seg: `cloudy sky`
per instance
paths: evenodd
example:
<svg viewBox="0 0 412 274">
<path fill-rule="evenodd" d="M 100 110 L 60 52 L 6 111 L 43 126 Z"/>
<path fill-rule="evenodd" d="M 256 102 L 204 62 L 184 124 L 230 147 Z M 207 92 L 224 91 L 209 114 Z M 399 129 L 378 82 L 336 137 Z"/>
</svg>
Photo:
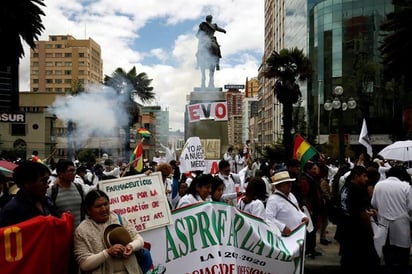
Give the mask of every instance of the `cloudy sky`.
<svg viewBox="0 0 412 274">
<path fill-rule="evenodd" d="M 101 45 L 104 68 L 104 75 L 111 75 L 116 68 L 120 67 L 127 71 L 136 66 L 137 72 L 146 72 L 151 79 L 156 95 L 156 104 L 169 109 L 170 115 L 170 128 L 184 130 L 183 122 L 186 97 L 194 88 L 200 86 L 200 73 L 196 68 L 195 56 L 197 44 L 196 33 L 200 22 L 209 14 L 213 15 L 213 21 L 226 30 L 226 35 L 217 31 L 216 35 L 222 51 L 221 70 L 215 73 L 215 86 L 222 86 L 226 84 L 244 84 L 247 77 L 256 77 L 258 68 L 261 63 L 263 48 L 264 9 L 262 0 L 210 0 L 206 1 L 194 0 L 146 0 L 44 0 L 47 7 L 43 9 L 47 16 L 42 17 L 45 28 L 40 40 L 48 40 L 48 35 L 71 34 L 77 39 L 91 38 Z M 20 71 L 20 90 L 29 91 L 29 51 L 26 46 L 26 57 L 21 60 Z"/>
</svg>

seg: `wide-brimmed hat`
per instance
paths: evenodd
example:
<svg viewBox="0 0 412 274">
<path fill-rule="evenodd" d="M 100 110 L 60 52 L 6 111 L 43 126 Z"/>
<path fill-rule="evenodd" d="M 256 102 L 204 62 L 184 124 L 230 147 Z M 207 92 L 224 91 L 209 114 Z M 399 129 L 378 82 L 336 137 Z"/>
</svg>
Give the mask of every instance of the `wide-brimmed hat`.
<svg viewBox="0 0 412 274">
<path fill-rule="evenodd" d="M 282 171 L 275 173 L 275 175 L 271 177 L 272 183 L 274 185 L 276 185 L 285 182 L 294 181 L 297 179 L 295 178 L 290 178 L 289 172 L 287 171 Z"/>
<path fill-rule="evenodd" d="M 106 247 L 107 248 L 115 244 L 121 244 L 125 246 L 131 242 L 132 241 L 131 237 L 129 233 L 124 227 L 119 224 L 111 224 L 105 228 L 103 235 L 103 240 Z"/>
</svg>

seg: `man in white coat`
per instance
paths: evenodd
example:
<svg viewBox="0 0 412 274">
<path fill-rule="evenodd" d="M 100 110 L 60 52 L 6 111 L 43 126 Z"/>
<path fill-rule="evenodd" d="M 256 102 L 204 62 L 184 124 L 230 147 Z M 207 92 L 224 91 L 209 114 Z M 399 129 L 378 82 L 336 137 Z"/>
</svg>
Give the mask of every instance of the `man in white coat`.
<svg viewBox="0 0 412 274">
<path fill-rule="evenodd" d="M 396 166 L 391 168 L 387 173 L 387 178 L 378 182 L 375 186 L 371 202 L 372 206 L 377 210 L 378 222 L 388 229 L 388 236 L 387 241 L 382 250 L 377 250 L 379 255 L 383 250 L 383 256 L 386 264 L 389 269 L 389 273 L 408 273 L 409 252 L 411 245 L 410 221 L 412 210 L 412 193 L 410 184 L 411 178 L 403 167 Z"/>
<path fill-rule="evenodd" d="M 306 224 L 310 221 L 303 211 L 300 210 L 298 203 L 295 197 L 291 192 L 292 183 L 297 179 L 293 178 L 290 178 L 288 171 L 279 171 L 272 178 L 272 184 L 275 185 L 275 190 L 268 200 L 266 206 L 266 215 L 267 221 L 276 225 L 282 233 L 284 235 L 288 235 L 301 224 Z"/>
</svg>

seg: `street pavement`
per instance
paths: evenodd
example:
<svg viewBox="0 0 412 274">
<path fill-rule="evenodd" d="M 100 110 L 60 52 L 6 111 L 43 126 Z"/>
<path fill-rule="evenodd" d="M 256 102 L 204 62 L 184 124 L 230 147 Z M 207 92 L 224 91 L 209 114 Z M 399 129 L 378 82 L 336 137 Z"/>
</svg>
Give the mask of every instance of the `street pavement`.
<svg viewBox="0 0 412 274">
<path fill-rule="evenodd" d="M 321 245 L 319 242 L 319 232 L 317 238 L 317 250 L 321 252 L 323 256 L 317 256 L 314 258 L 305 257 L 304 270 L 304 274 L 318 274 L 329 273 L 331 274 L 340 273 L 340 266 L 339 245 L 336 240 L 333 239 L 336 229 L 336 225 L 329 225 L 327 231 L 328 229 L 327 239 L 332 241 L 332 243 L 327 245 Z"/>
</svg>

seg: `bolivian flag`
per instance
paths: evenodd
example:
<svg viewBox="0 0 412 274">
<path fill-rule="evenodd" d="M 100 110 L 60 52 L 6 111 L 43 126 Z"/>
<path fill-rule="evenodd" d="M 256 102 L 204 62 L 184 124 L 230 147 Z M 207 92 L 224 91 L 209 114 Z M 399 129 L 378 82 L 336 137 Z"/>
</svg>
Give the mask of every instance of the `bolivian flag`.
<svg viewBox="0 0 412 274">
<path fill-rule="evenodd" d="M 293 159 L 295 159 L 299 160 L 302 166 L 314 156 L 317 154 L 317 151 L 303 138 L 299 135 L 296 135 L 295 140 L 293 154 Z"/>
<path fill-rule="evenodd" d="M 141 172 L 143 168 L 143 143 L 142 141 L 137 144 L 137 145 L 130 157 L 130 162 L 132 166 L 137 172 Z"/>
<path fill-rule="evenodd" d="M 149 131 L 145 128 L 138 128 L 137 130 L 137 134 L 138 132 L 141 136 L 142 134 L 142 137 L 150 137 L 151 134 L 150 131 Z"/>
</svg>

